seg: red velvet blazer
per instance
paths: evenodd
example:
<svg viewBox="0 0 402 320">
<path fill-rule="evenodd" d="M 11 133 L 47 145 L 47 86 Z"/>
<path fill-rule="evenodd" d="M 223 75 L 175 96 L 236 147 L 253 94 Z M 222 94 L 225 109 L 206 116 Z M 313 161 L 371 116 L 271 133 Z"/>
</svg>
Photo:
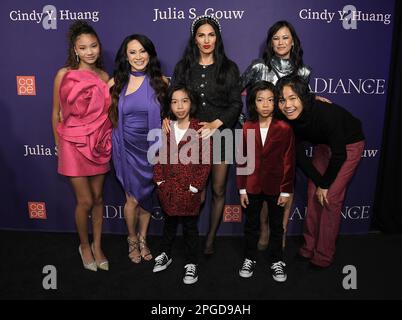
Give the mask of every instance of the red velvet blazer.
<svg viewBox="0 0 402 320">
<path fill-rule="evenodd" d="M 255 171 L 249 175 L 241 175 L 237 174 L 237 185 L 239 189 L 246 189 L 247 193 L 255 194 L 278 195 L 282 192 L 293 193 L 295 169 L 295 155 L 294 136 L 293 131 L 289 124 L 281 120 L 272 119 L 265 142 L 263 147 L 260 131 L 259 121 L 247 121 L 243 127 L 243 154 L 247 159 L 248 164 L 251 156 L 255 156 Z M 247 140 L 248 130 L 255 130 L 255 154 L 247 154 Z M 237 167 L 244 167 L 244 165 Z"/>
<path fill-rule="evenodd" d="M 198 215 L 201 202 L 201 192 L 205 187 L 211 168 L 211 156 L 212 152 L 211 139 L 203 140 L 192 131 L 187 131 L 177 146 L 175 139 L 174 127 L 172 125 L 170 133 L 166 135 L 166 139 L 163 144 L 159 154 L 162 160 L 165 153 L 167 161 L 163 164 L 161 160 L 154 166 L 154 182 L 165 181 L 157 187 L 158 196 L 162 207 L 165 213 L 171 216 L 189 216 Z M 192 159 L 197 159 L 198 163 L 191 163 L 185 164 L 181 162 L 178 156 L 184 147 L 188 150 L 187 155 Z M 197 130 L 202 126 L 198 125 L 199 120 L 195 119 L 191 119 L 189 129 Z M 198 189 L 198 193 L 192 193 L 189 189 L 190 185 Z M 203 156 L 208 158 L 206 164 L 202 164 Z M 210 150 L 209 157 L 205 149 L 208 144 Z M 190 149 L 192 145 L 195 149 Z M 193 158 L 193 152 L 196 152 Z M 198 148 L 196 141 L 198 142 Z"/>
</svg>

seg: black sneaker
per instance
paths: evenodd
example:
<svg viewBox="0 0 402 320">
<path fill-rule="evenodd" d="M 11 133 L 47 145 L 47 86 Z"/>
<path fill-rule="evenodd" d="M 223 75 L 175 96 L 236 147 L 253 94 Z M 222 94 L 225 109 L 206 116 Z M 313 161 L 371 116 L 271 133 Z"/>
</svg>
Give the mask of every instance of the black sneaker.
<svg viewBox="0 0 402 320">
<path fill-rule="evenodd" d="M 239 271 L 239 275 L 244 278 L 248 278 L 252 276 L 253 274 L 254 268 L 255 270 L 256 261 L 253 261 L 249 259 L 245 258 L 242 267 Z"/>
<path fill-rule="evenodd" d="M 198 281 L 198 278 L 197 265 L 193 264 L 186 264 L 184 268 L 185 268 L 185 274 L 183 278 L 183 282 L 186 284 L 192 284 Z"/>
<path fill-rule="evenodd" d="M 286 281 L 287 277 L 287 273 L 286 275 L 285 268 L 286 264 L 282 261 L 277 261 L 279 262 L 272 263 L 270 269 L 271 267 L 272 276 L 275 281 L 282 282 Z"/>
<path fill-rule="evenodd" d="M 165 252 L 163 252 L 155 258 L 155 264 L 153 270 L 154 273 L 159 272 L 164 270 L 171 264 L 172 260 L 171 258 L 169 259 Z"/>
</svg>

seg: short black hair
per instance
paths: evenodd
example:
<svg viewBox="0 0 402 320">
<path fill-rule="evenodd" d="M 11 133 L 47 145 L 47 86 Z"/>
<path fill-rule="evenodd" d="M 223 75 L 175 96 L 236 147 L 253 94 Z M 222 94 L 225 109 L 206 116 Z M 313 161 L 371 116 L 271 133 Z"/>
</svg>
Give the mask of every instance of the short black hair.
<svg viewBox="0 0 402 320">
<path fill-rule="evenodd" d="M 297 95 L 300 99 L 302 103 L 304 108 L 309 108 L 313 103 L 315 99 L 315 94 L 311 93 L 308 84 L 305 79 L 296 75 L 291 76 L 287 76 L 280 79 L 276 85 L 279 93 L 279 98 L 283 97 L 283 88 L 288 85 Z"/>
<path fill-rule="evenodd" d="M 255 102 L 257 94 L 258 91 L 269 90 L 274 94 L 274 111 L 273 116 L 277 112 L 277 108 L 278 94 L 275 86 L 271 83 L 267 81 L 258 81 L 248 88 L 246 101 L 248 110 L 248 116 L 249 120 L 253 121 L 257 121 L 259 118 L 258 119 L 258 114 L 256 110 L 256 104 Z"/>
<path fill-rule="evenodd" d="M 182 84 L 176 84 L 178 85 L 173 85 L 169 87 L 165 102 L 163 114 L 163 117 L 167 117 L 172 120 L 177 120 L 176 116 L 174 114 L 171 110 L 171 102 L 174 92 L 182 90 L 183 91 L 187 94 L 189 98 L 191 103 L 190 110 L 190 118 L 194 117 L 197 111 L 199 100 L 197 96 L 193 91 L 186 86 Z"/>
</svg>

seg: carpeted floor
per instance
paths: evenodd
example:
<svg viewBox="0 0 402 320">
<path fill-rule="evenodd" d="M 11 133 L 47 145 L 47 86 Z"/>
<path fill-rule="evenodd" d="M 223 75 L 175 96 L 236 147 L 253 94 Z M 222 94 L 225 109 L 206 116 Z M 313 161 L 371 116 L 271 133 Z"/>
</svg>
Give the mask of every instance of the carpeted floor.
<svg viewBox="0 0 402 320">
<path fill-rule="evenodd" d="M 285 283 L 277 283 L 271 277 L 267 263 L 261 254 L 253 278 L 247 279 L 238 277 L 238 269 L 242 261 L 242 239 L 237 237 L 219 237 L 216 244 L 216 254 L 208 259 L 201 255 L 199 267 L 199 281 L 193 285 L 186 285 L 182 283 L 184 257 L 184 249 L 181 237 L 177 238 L 173 253 L 173 262 L 168 269 L 157 274 L 152 273 L 153 262 L 142 263 L 138 265 L 131 263 L 127 257 L 127 248 L 124 235 L 104 235 L 103 240 L 104 251 L 109 259 L 111 266 L 110 272 L 91 272 L 83 269 L 78 252 L 78 239 L 76 234 L 29 232 L 0 231 L 0 299 L 93 299 L 172 300 L 260 300 L 283 299 L 402 299 L 402 235 L 391 235 L 373 234 L 357 236 L 340 236 L 338 243 L 338 251 L 335 263 L 327 269 L 319 270 L 311 268 L 307 262 L 299 261 L 296 257 L 297 250 L 301 243 L 301 237 L 288 237 L 286 256 L 288 279 Z M 54 265 L 57 270 L 57 290 L 44 290 L 41 281 L 46 275 L 41 272 L 46 265 Z M 357 271 L 357 290 L 347 290 L 343 289 L 343 268 L 347 265 L 354 265 Z M 157 248 L 159 237 L 150 237 L 148 241 L 152 249 Z M 204 240 L 200 238 L 201 248 Z"/>
</svg>

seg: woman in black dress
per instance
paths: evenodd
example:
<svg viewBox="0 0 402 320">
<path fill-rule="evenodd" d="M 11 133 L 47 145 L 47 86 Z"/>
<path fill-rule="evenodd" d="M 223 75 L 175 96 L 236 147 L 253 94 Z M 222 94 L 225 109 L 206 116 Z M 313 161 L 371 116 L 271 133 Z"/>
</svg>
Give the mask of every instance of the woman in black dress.
<svg viewBox="0 0 402 320">
<path fill-rule="evenodd" d="M 241 111 L 242 105 L 240 85 L 239 81 L 240 77 L 237 65 L 226 56 L 221 35 L 221 27 L 219 21 L 214 17 L 205 15 L 196 18 L 191 25 L 191 34 L 182 58 L 176 65 L 172 81 L 173 85 L 182 84 L 186 85 L 200 97 L 200 105 L 195 116 L 201 121 L 202 128 L 198 131 L 205 139 L 220 130 L 233 128 Z M 221 149 L 214 153 L 214 162 L 212 168 L 212 203 L 210 215 L 210 227 L 207 237 L 204 254 L 214 254 L 214 241 L 221 219 L 225 202 L 226 184 L 229 165 L 225 159 L 232 159 L 233 153 L 233 147 L 225 151 L 225 143 L 222 143 Z"/>
</svg>

